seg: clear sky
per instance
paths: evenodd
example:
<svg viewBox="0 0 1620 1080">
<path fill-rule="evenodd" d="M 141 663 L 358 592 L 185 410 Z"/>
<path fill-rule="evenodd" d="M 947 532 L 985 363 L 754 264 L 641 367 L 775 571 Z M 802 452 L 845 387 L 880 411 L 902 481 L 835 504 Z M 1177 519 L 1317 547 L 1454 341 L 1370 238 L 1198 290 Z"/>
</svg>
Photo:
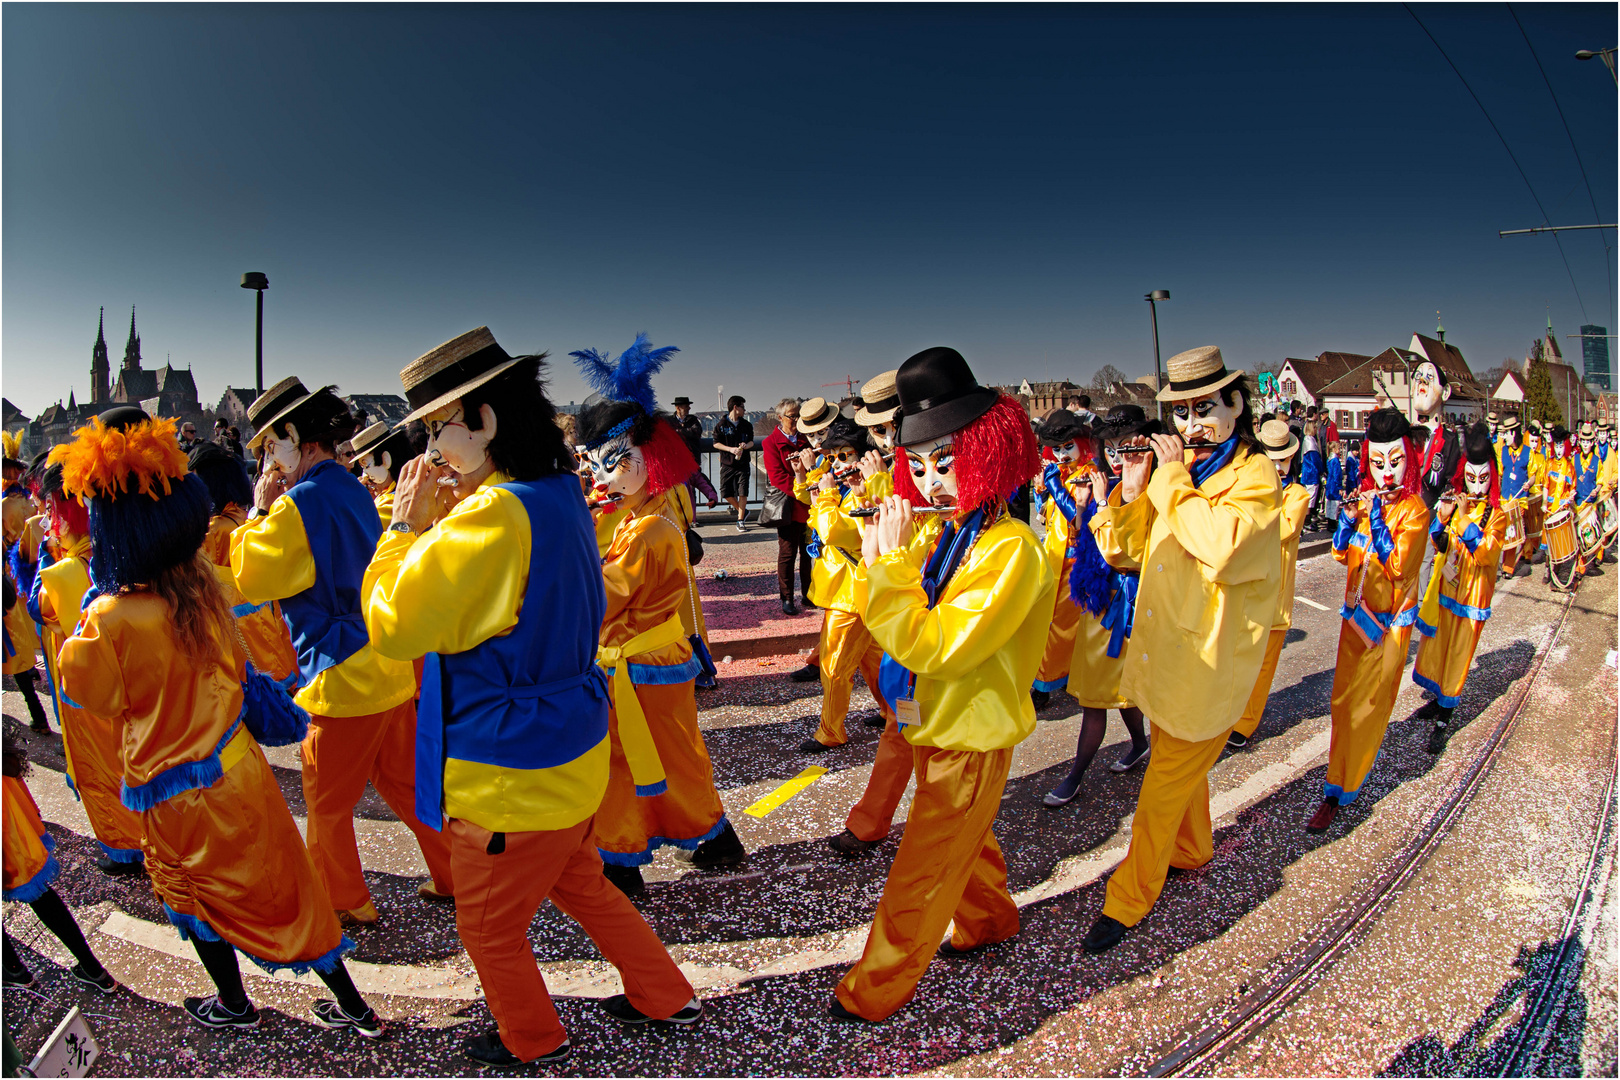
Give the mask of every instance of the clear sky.
<svg viewBox="0 0 1620 1080">
<path fill-rule="evenodd" d="M 1232 367 L 1331 350 L 1375 352 L 1435 326 L 1435 309 L 1476 370 L 1523 355 L 1550 315 L 1560 336 L 1585 321 L 1614 326 L 1603 242 L 1596 232 L 1563 235 L 1575 288 L 1550 236 L 1499 239 L 1495 231 L 1542 222 L 1526 186 L 1462 84 L 1402 6 L 1263 7 L 425 6 L 6 4 L 3 11 L 3 370 L 5 395 L 30 415 L 73 389 L 84 399 L 98 307 L 106 305 L 115 374 L 135 304 L 148 366 L 192 365 L 206 406 L 229 384 L 252 385 L 252 294 L 237 287 L 244 270 L 266 272 L 266 383 L 291 374 L 353 392 L 398 392 L 397 370 L 444 339 L 486 323 L 510 352 L 551 349 L 556 399 L 584 396 L 566 351 L 625 348 L 638 330 L 683 349 L 658 386 L 710 404 L 720 383 L 758 406 L 851 375 L 863 379 L 932 344 L 960 347 L 984 382 L 1088 376 L 1105 362 L 1144 375 L 1153 364 L 1145 291 L 1172 290 L 1159 315 L 1164 353 L 1218 343 Z M 1547 88 L 1506 5 L 1414 6 L 1481 96 L 1556 224 L 1593 222 L 1593 205 Z M 1568 119 L 1603 222 L 1616 221 L 1616 88 L 1604 66 L 1572 54 L 1617 44 L 1615 4 L 1517 6 Z"/>
</svg>

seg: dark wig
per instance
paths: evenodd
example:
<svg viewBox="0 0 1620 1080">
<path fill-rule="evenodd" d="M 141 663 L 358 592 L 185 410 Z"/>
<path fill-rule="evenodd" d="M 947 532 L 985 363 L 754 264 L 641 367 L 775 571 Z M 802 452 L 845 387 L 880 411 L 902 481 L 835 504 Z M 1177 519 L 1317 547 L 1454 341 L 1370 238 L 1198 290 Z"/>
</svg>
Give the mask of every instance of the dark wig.
<svg viewBox="0 0 1620 1080">
<path fill-rule="evenodd" d="M 273 425 L 273 432 L 277 438 L 287 438 L 287 424 L 296 426 L 301 444 L 314 444 L 335 457 L 337 444 L 350 439 L 359 428 L 358 421 L 349 408 L 335 393 L 336 386 L 325 386 L 315 392 L 288 415 Z"/>
<path fill-rule="evenodd" d="M 648 496 L 655 496 L 687 480 L 698 468 L 696 461 L 665 413 L 647 414 L 637 402 L 612 400 L 597 397 L 595 401 L 588 400 L 578 417 L 577 433 L 582 445 L 594 448 L 609 439 L 628 433 L 632 443 L 642 451 L 648 473 L 647 490 Z"/>
<path fill-rule="evenodd" d="M 822 443 L 822 449 L 827 450 L 845 448 L 851 448 L 862 454 L 873 447 L 868 441 L 866 429 L 860 426 L 853 420 L 840 416 L 829 427 Z"/>
<path fill-rule="evenodd" d="M 188 458 L 188 465 L 192 472 L 202 479 L 208 490 L 214 514 L 222 514 L 227 506 L 233 504 L 245 508 L 253 506 L 253 493 L 249 480 L 240 460 L 215 443 L 205 442 L 193 447 Z"/>
<path fill-rule="evenodd" d="M 495 469 L 517 481 L 529 481 L 575 471 L 573 450 L 567 446 L 555 421 L 556 409 L 547 396 L 542 376 L 546 353 L 523 357 L 499 376 L 465 394 L 461 400 L 467 426 L 472 431 L 482 430 L 481 406 L 489 404 L 497 416 L 496 433 L 488 448 Z"/>
<path fill-rule="evenodd" d="M 163 572 L 194 558 L 205 538 L 212 511 L 212 499 L 203 478 L 190 473 L 173 481 L 170 492 L 157 498 L 136 494 L 114 499 L 99 495 L 90 497 L 89 530 L 93 546 L 90 560 L 91 576 L 100 588 L 123 590 L 152 583 Z"/>
</svg>

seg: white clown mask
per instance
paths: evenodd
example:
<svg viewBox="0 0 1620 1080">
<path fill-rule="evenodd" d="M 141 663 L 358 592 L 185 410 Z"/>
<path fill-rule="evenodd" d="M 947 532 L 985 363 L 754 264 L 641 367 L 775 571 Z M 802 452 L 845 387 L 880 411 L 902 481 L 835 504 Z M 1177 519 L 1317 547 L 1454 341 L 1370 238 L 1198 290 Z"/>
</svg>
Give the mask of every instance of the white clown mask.
<svg viewBox="0 0 1620 1080">
<path fill-rule="evenodd" d="M 648 479 L 643 452 L 633 444 L 631 437 L 627 432 L 587 452 L 596 490 L 599 494 L 620 497 L 630 496 L 639 492 L 645 487 Z"/>
<path fill-rule="evenodd" d="M 1406 442 L 1402 439 L 1385 442 L 1369 442 L 1368 447 L 1368 472 L 1374 489 L 1385 492 L 1399 490 L 1404 480 L 1408 466 Z"/>
<path fill-rule="evenodd" d="M 1420 416 L 1433 416 L 1437 414 L 1441 406 L 1451 395 L 1451 388 L 1443 383 L 1441 374 L 1433 362 L 1424 361 L 1412 372 L 1412 400 L 1414 408 Z"/>
<path fill-rule="evenodd" d="M 1077 440 L 1071 440 L 1051 447 L 1054 459 L 1058 464 L 1071 464 L 1079 459 L 1080 452 Z"/>
<path fill-rule="evenodd" d="M 1116 477 L 1121 476 L 1123 464 L 1128 460 L 1132 460 L 1131 450 L 1151 452 L 1151 445 L 1146 437 L 1138 435 L 1127 439 L 1104 439 L 1103 455 L 1111 474 Z"/>
<path fill-rule="evenodd" d="M 1205 456 L 1232 436 L 1244 406 L 1242 391 L 1232 391 L 1232 404 L 1228 405 L 1222 399 L 1220 391 L 1199 397 L 1174 401 L 1172 415 L 1178 432 L 1187 446 L 1200 456 Z"/>
<path fill-rule="evenodd" d="M 273 430 L 266 437 L 263 443 L 265 461 L 269 467 L 291 478 L 297 473 L 301 458 L 297 428 L 290 423 L 285 425 L 287 438 L 278 437 Z"/>
<path fill-rule="evenodd" d="M 391 468 L 391 452 L 386 450 L 377 455 L 369 452 L 361 455 L 359 462 L 363 481 L 374 491 L 381 491 L 389 486 L 392 481 Z"/>
<path fill-rule="evenodd" d="M 892 450 L 894 427 L 892 421 L 870 426 L 866 429 L 869 436 L 875 445 L 884 450 Z"/>
<path fill-rule="evenodd" d="M 1578 440 L 1581 453 L 1585 455 L 1591 454 L 1594 448 L 1594 439 L 1584 437 Z"/>
<path fill-rule="evenodd" d="M 463 475 L 477 471 L 489 460 L 488 446 L 495 436 L 496 418 L 493 409 L 486 404 L 480 407 L 481 429 L 473 432 L 468 425 L 463 403 L 458 401 L 424 418 L 430 435 L 427 453 L 429 461 L 435 465 L 447 465 Z"/>
<path fill-rule="evenodd" d="M 1470 497 L 1477 498 L 1482 498 L 1488 495 L 1491 475 L 1491 467 L 1489 463 L 1475 464 L 1467 461 L 1464 465 L 1463 481 L 1465 490 Z"/>
<path fill-rule="evenodd" d="M 1555 459 L 1564 459 L 1567 454 L 1568 440 L 1558 440 L 1553 443 L 1553 450 Z"/>
<path fill-rule="evenodd" d="M 955 506 L 957 497 L 957 477 L 954 470 L 953 435 L 946 435 L 931 442 L 903 448 L 915 483 L 922 496 L 935 506 Z"/>
<path fill-rule="evenodd" d="M 1533 453 L 1537 453 L 1541 451 L 1541 437 L 1534 433 L 1530 433 L 1526 440 L 1528 445 Z"/>
</svg>

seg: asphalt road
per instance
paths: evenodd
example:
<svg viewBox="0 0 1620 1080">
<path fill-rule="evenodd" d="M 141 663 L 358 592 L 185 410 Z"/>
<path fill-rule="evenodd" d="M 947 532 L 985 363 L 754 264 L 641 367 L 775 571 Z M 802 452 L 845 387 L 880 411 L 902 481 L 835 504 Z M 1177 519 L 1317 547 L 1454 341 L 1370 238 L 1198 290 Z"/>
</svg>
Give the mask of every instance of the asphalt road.
<svg viewBox="0 0 1620 1080">
<path fill-rule="evenodd" d="M 1225 754 L 1212 773 L 1217 858 L 1206 868 L 1171 880 L 1156 910 L 1109 955 L 1087 958 L 1078 943 L 1100 910 L 1108 872 L 1123 854 L 1141 773 L 1108 773 L 1126 738 L 1117 718 L 1076 802 L 1051 811 L 1039 799 L 1066 771 L 1079 726 L 1072 700 L 1059 694 L 1018 752 L 996 827 L 1024 922 L 1018 937 L 966 960 L 935 960 L 912 1002 L 883 1025 L 849 1025 L 826 1017 L 832 988 L 858 953 L 903 827 L 904 803 L 888 842 L 852 861 L 826 847 L 866 783 L 877 733 L 853 721 L 848 746 L 810 759 L 796 747 L 815 727 L 820 687 L 787 681 L 797 655 L 722 664 L 723 688 L 700 697 L 701 720 L 726 806 L 752 856 L 744 867 L 699 874 L 667 850 L 654 862 L 640 907 L 707 1000 L 705 1018 L 689 1030 L 623 1029 L 594 1005 L 619 985 L 580 929 L 548 906 L 530 934 L 577 1050 L 558 1074 L 1089 1074 L 1139 1071 L 1228 1005 L 1376 878 L 1464 771 L 1540 649 L 1548 656 L 1514 736 L 1459 825 L 1372 930 L 1276 1022 L 1211 1067 L 1227 1074 L 1476 1073 L 1493 1069 L 1522 1014 L 1527 980 L 1565 931 L 1562 921 L 1592 842 L 1615 730 L 1616 564 L 1584 582 L 1558 641 L 1547 641 L 1562 603 L 1536 575 L 1501 584 L 1447 752 L 1430 756 L 1419 688 L 1406 681 L 1380 760 L 1360 799 L 1321 837 L 1301 828 L 1321 798 L 1343 571 L 1326 556 L 1301 563 L 1294 622 L 1266 716 L 1250 748 Z M 43 999 L 6 990 L 6 1026 L 31 1050 L 74 1002 L 84 1006 L 107 1053 L 95 1071 L 103 1075 L 472 1073 L 460 1041 L 490 1025 L 450 911 L 415 897 L 423 867 L 407 832 L 371 792 L 360 809 L 362 857 L 383 921 L 356 933 L 355 979 L 391 1026 L 386 1039 L 369 1043 L 313 1026 L 306 1011 L 319 985 L 242 970 L 266 1021 L 257 1033 L 213 1033 L 191 1026 L 175 1003 L 209 987 L 190 950 L 167 925 L 144 877 L 108 879 L 95 868 L 86 822 L 60 778 L 60 740 L 32 738 L 32 788 L 58 840 L 61 891 L 126 991 L 109 998 L 81 996 L 55 963 L 66 955 L 24 906 L 6 905 L 5 924 L 41 977 Z M 1548 1057 L 1564 1071 L 1615 1072 L 1614 890 L 1607 890 L 1601 923 L 1579 949 L 1579 1004 L 1564 1011 Z M 829 771 L 763 818 L 743 810 L 812 764 Z M 294 816 L 303 814 L 295 751 L 271 754 Z M 7 718 L 26 716 L 16 693 L 5 694 Z M 853 709 L 871 710 L 871 697 L 858 687 Z"/>
</svg>

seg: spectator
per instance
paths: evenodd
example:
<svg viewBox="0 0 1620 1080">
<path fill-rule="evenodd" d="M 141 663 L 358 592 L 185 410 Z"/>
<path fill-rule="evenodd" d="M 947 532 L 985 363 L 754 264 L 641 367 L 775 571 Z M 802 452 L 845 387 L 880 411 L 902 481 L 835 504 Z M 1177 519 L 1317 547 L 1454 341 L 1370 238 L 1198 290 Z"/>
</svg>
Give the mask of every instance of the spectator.
<svg viewBox="0 0 1620 1080">
<path fill-rule="evenodd" d="M 217 445 L 224 446 L 226 437 L 228 433 L 228 421 L 223 417 L 219 417 L 214 421 L 213 428 L 213 440 Z"/>
<path fill-rule="evenodd" d="M 784 614 L 795 615 L 799 613 L 794 601 L 794 564 L 798 562 L 801 593 L 807 594 L 811 581 L 813 561 L 807 547 L 808 506 L 794 498 L 794 472 L 787 458 L 809 446 L 808 440 L 796 431 L 800 412 L 798 399 L 784 398 L 777 406 L 778 427 L 765 438 L 762 450 L 768 481 L 773 488 L 786 493 L 789 518 L 777 525 L 779 590 Z"/>
<path fill-rule="evenodd" d="M 242 444 L 239 428 L 231 425 L 228 429 L 222 445 L 239 459 L 245 459 L 246 456 Z"/>
<path fill-rule="evenodd" d="M 721 460 L 721 495 L 733 508 L 737 515 L 736 526 L 738 532 L 745 531 L 746 506 L 751 468 L 751 452 L 756 444 L 752 424 L 744 418 L 745 398 L 734 394 L 727 402 L 727 414 L 715 426 L 712 443 Z"/>
<path fill-rule="evenodd" d="M 179 443 L 181 450 L 189 454 L 190 450 L 200 443 L 194 423 L 188 421 L 181 425 Z"/>
<path fill-rule="evenodd" d="M 691 402 L 688 397 L 678 396 L 672 403 L 676 417 L 672 422 L 695 460 L 699 463 L 699 468 L 685 484 L 695 508 L 697 501 L 697 492 L 701 489 L 711 509 L 718 505 L 718 496 L 702 468 L 703 439 L 702 422 L 691 414 Z"/>
<path fill-rule="evenodd" d="M 1095 426 L 1098 421 L 1096 414 L 1090 409 L 1091 401 L 1090 396 L 1083 394 L 1071 396 L 1068 400 L 1068 409 L 1078 417 L 1081 422 L 1089 426 Z"/>
</svg>

